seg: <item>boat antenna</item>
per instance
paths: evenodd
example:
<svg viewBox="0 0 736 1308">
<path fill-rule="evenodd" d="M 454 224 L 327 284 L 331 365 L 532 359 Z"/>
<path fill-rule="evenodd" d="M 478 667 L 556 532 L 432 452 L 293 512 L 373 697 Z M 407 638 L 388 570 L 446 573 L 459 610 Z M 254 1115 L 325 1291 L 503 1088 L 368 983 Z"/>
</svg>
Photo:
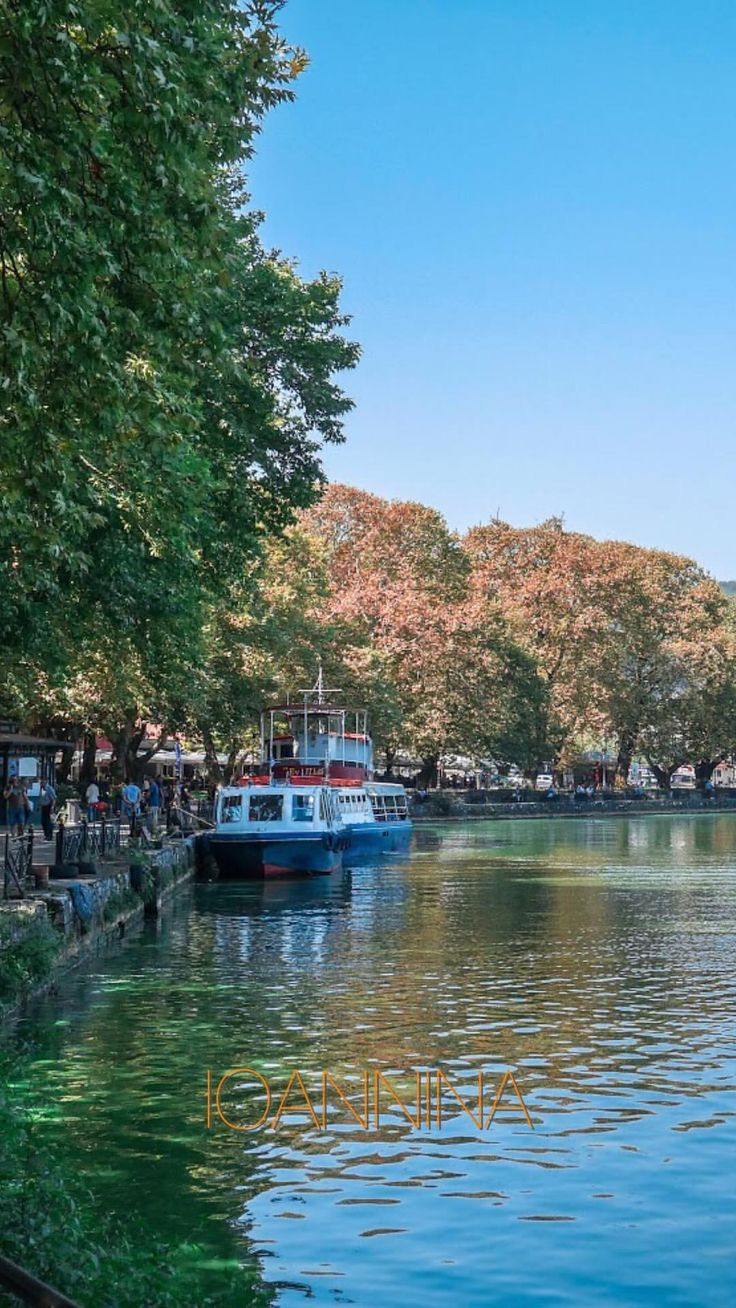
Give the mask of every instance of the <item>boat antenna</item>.
<svg viewBox="0 0 736 1308">
<path fill-rule="evenodd" d="M 341 693 L 340 688 L 328 688 L 324 686 L 323 668 L 321 659 L 319 659 L 318 666 L 318 675 L 314 686 L 310 688 L 303 688 L 298 692 L 303 695 L 306 703 L 306 698 L 310 695 L 316 697 L 315 704 L 322 704 L 328 695 Z"/>
</svg>

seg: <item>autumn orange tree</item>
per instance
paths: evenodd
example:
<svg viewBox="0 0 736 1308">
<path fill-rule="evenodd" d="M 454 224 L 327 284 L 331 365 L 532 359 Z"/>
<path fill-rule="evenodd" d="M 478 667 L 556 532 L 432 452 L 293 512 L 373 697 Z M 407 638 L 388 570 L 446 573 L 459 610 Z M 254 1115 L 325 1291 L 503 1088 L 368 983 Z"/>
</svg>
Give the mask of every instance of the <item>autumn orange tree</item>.
<svg viewBox="0 0 736 1308">
<path fill-rule="evenodd" d="M 473 571 L 472 587 L 481 597 L 498 602 L 518 641 L 536 660 L 549 692 L 546 739 L 556 743 L 556 759 L 572 758 L 583 742 L 607 738 L 617 742 L 617 773 L 625 782 L 634 753 L 643 751 L 663 787 L 682 761 L 697 760 L 701 777 L 710 776 L 716 762 L 736 744 L 736 674 L 733 633 L 728 618 L 728 603 L 719 586 L 696 563 L 684 557 L 616 541 L 601 541 L 565 530 L 562 521 L 554 519 L 532 528 L 515 528 L 498 521 L 471 530 L 464 543 Z"/>
<path fill-rule="evenodd" d="M 400 745 L 416 753 L 423 761 L 422 775 L 427 781 L 435 777 L 438 759 L 447 752 L 523 760 L 538 750 L 544 691 L 533 660 L 514 640 L 498 607 L 472 591 L 470 564 L 460 542 L 436 511 L 414 502 L 389 501 L 348 486 L 330 485 L 319 503 L 302 516 L 303 527 L 317 536 L 325 548 L 330 585 L 324 616 L 341 624 L 343 665 L 358 668 L 368 652 L 379 677 L 384 699 L 374 726 L 389 768 Z"/>
<path fill-rule="evenodd" d="M 645 755 L 664 787 L 682 761 L 695 761 L 702 781 L 736 742 L 736 638 L 729 604 L 718 586 L 691 559 L 566 531 L 558 519 L 525 530 L 494 521 L 459 540 L 436 511 L 414 502 L 389 501 L 355 488 L 332 484 L 281 541 L 271 541 L 243 585 L 242 601 L 214 618 L 207 636 L 207 655 L 190 687 L 192 731 L 233 755 L 267 696 L 311 683 L 320 659 L 330 686 L 340 687 L 344 701 L 370 709 L 375 741 L 389 770 L 400 749 L 421 758 L 423 779 L 433 780 L 440 757 L 452 753 L 518 764 L 530 773 L 545 760 L 564 762 L 606 739 L 617 745 L 619 777 L 625 781 L 634 755 Z"/>
<path fill-rule="evenodd" d="M 568 532 L 557 519 L 526 530 L 493 520 L 459 540 L 436 511 L 414 502 L 391 501 L 350 487 L 332 484 L 284 535 L 269 538 L 222 600 L 211 605 L 198 636 L 198 663 L 177 679 L 173 649 L 165 681 L 166 699 L 144 665 L 114 659 L 114 641 L 106 655 L 101 633 L 79 641 L 77 660 L 61 697 L 51 695 L 48 704 L 70 720 L 94 723 L 127 749 L 129 771 L 136 761 L 135 738 L 125 736 L 131 683 L 151 719 L 203 741 L 213 766 L 223 750 L 233 762 L 252 738 L 258 713 L 268 699 L 313 682 L 319 660 L 330 686 L 339 687 L 346 703 L 369 708 L 375 742 L 389 771 L 399 751 L 408 751 L 422 761 L 422 779 L 432 781 L 442 756 L 456 754 L 520 765 L 529 773 L 549 759 L 561 764 L 607 739 L 617 747 L 619 777 L 625 781 L 634 755 L 646 756 L 664 788 L 681 762 L 694 762 L 702 783 L 736 744 L 736 624 L 729 600 L 698 565 L 681 556 Z"/>
<path fill-rule="evenodd" d="M 609 620 L 607 636 L 601 642 L 598 701 L 618 745 L 620 774 L 625 778 L 635 750 L 645 754 L 661 785 L 667 787 L 673 772 L 685 761 L 697 763 L 702 781 L 709 777 L 717 761 L 733 749 L 736 738 L 736 671 L 734 639 L 728 620 L 728 602 L 721 589 L 696 563 L 686 557 L 618 542 L 605 544 L 609 583 L 607 597 Z"/>
<path fill-rule="evenodd" d="M 534 528 L 516 528 L 497 520 L 470 530 L 463 543 L 472 568 L 472 588 L 481 601 L 498 604 L 518 643 L 533 659 L 547 689 L 547 720 L 541 736 L 556 759 L 564 758 L 584 733 L 602 731 L 605 725 L 598 689 L 603 634 L 607 625 L 605 568 L 599 543 L 581 534 L 566 532 L 560 519 L 552 519 Z"/>
</svg>

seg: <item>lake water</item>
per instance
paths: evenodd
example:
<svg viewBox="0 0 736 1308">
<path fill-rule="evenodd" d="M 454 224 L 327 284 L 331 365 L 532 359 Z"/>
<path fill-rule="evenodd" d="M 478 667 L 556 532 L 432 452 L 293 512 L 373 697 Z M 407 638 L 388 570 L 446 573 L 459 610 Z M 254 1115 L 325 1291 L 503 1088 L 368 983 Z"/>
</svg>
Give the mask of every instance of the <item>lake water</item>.
<svg viewBox="0 0 736 1308">
<path fill-rule="evenodd" d="M 221 1304 L 489 1305 L 733 1304 L 736 1278 L 736 815 L 439 824 L 418 830 L 412 854 L 324 881 L 278 886 L 200 886 L 118 955 L 67 976 L 57 996 L 36 1003 L 16 1034 L 34 1049 L 34 1077 L 22 1092 L 43 1111 L 49 1136 L 72 1149 L 100 1202 L 124 1215 L 135 1211 L 164 1238 L 193 1241 L 191 1308 L 205 1290 L 216 1295 L 222 1265 L 243 1264 L 243 1292 Z M 362 1129 L 333 1094 L 326 1130 L 317 1130 L 306 1112 L 247 1134 L 205 1119 L 205 1081 L 238 1066 L 256 1069 L 273 1089 L 271 1120 L 291 1070 L 298 1068 L 321 1113 L 320 1074 L 325 1069 L 361 1103 L 363 1068 L 381 1068 L 413 1107 L 414 1069 L 441 1068 L 470 1103 L 482 1068 L 490 1091 L 511 1068 L 534 1123 L 510 1113 L 479 1131 L 449 1093 L 443 1123 L 414 1127 L 386 1095 L 379 1128 Z M 265 1103 L 261 1083 L 241 1075 L 223 1093 L 223 1112 L 236 1124 L 256 1121 Z"/>
</svg>

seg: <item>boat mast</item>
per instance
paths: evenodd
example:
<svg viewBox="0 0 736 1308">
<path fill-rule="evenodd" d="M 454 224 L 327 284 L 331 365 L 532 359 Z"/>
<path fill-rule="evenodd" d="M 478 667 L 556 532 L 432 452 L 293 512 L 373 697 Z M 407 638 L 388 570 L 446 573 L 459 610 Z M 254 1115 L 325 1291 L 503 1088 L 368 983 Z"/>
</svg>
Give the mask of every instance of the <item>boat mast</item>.
<svg viewBox="0 0 736 1308">
<path fill-rule="evenodd" d="M 301 688 L 299 692 L 303 697 L 304 727 L 305 763 L 309 761 L 308 751 L 308 729 L 310 710 L 318 725 L 320 715 L 319 710 L 325 708 L 327 721 L 327 739 L 324 762 L 325 777 L 329 775 L 330 726 L 330 713 L 329 704 L 325 702 L 327 696 L 341 693 L 340 688 L 326 688 L 324 683 L 323 667 L 321 657 L 318 661 L 318 674 L 314 686 L 310 688 Z M 342 748 L 344 761 L 344 712 L 342 718 Z"/>
</svg>

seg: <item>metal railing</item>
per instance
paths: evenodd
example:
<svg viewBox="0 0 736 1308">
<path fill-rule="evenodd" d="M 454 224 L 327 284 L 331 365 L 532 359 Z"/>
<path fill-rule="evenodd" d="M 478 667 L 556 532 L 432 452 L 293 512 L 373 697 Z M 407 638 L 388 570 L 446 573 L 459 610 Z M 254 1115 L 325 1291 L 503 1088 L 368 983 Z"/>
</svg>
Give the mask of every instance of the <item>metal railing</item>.
<svg viewBox="0 0 736 1308">
<path fill-rule="evenodd" d="M 29 1273 L 12 1261 L 0 1255 L 0 1287 L 8 1290 L 25 1304 L 31 1305 L 31 1308 L 79 1308 L 78 1304 Z"/>
<path fill-rule="evenodd" d="M 77 862 L 81 859 L 93 860 L 102 859 L 118 852 L 121 847 L 121 819 L 102 817 L 100 821 L 91 823 L 84 819 L 79 823 L 72 825 L 60 820 L 58 824 L 55 843 L 56 864 Z"/>
<path fill-rule="evenodd" d="M 31 874 L 34 834 L 32 827 L 22 835 L 18 836 L 7 832 L 5 836 L 4 858 L 3 893 L 5 899 L 9 898 L 12 887 L 19 898 L 25 897 L 26 887 Z"/>
</svg>

